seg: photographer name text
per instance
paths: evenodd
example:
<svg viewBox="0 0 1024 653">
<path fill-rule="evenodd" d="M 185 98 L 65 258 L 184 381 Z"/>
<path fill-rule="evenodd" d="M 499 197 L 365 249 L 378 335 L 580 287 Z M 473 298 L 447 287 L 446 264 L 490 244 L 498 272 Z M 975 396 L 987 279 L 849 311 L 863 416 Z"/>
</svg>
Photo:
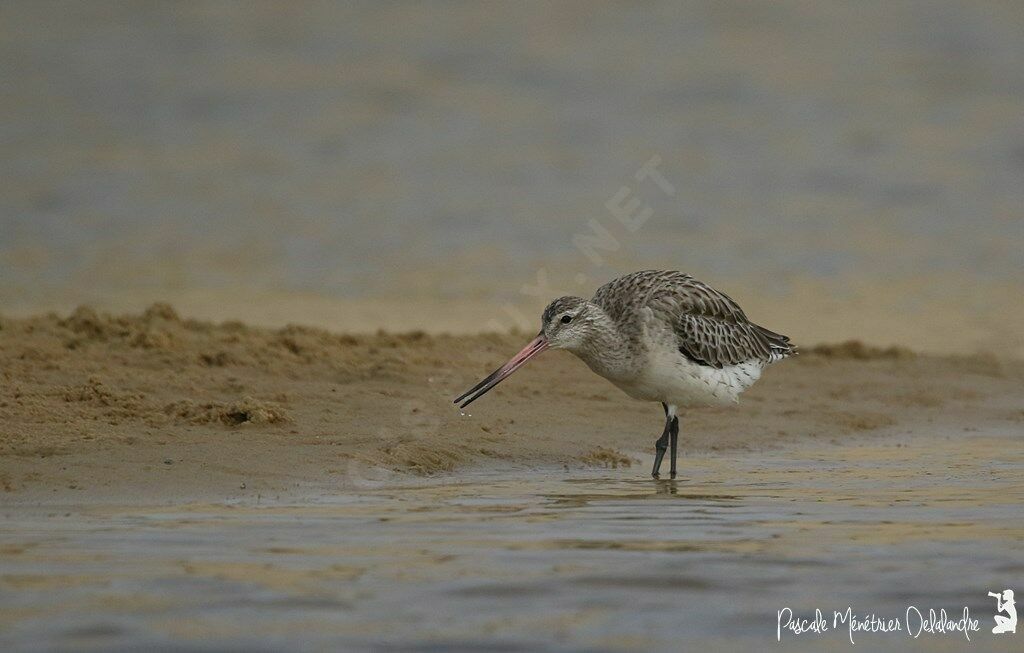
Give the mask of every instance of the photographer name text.
<svg viewBox="0 0 1024 653">
<path fill-rule="evenodd" d="M 799 617 L 788 606 L 777 611 L 777 641 L 781 641 L 784 633 L 796 636 L 810 633 L 818 635 L 833 631 L 845 630 L 851 644 L 855 644 L 855 635 L 862 633 L 903 633 L 915 639 L 923 635 L 961 634 L 970 642 L 970 633 L 980 631 L 979 620 L 970 618 L 969 608 L 965 606 L 961 614 L 954 616 L 949 615 L 945 609 L 929 609 L 925 613 L 914 606 L 909 606 L 902 618 L 880 616 L 873 613 L 863 615 L 855 613 L 851 607 L 833 611 L 831 620 L 827 619 L 822 610 L 816 609 L 813 616 Z"/>
</svg>

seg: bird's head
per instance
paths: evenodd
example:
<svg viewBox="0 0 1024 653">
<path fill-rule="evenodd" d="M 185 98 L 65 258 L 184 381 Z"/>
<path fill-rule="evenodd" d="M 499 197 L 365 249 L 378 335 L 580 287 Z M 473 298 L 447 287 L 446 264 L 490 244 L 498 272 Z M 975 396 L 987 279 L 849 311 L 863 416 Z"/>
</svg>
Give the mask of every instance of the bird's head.
<svg viewBox="0 0 1024 653">
<path fill-rule="evenodd" d="M 464 407 L 484 394 L 525 364 L 529 360 L 548 348 L 564 349 L 575 352 L 586 346 L 591 337 L 600 327 L 601 319 L 607 321 L 607 317 L 600 307 L 579 297 L 565 296 L 552 301 L 542 313 L 542 329 L 535 338 L 507 362 L 475 386 L 455 399 L 455 403 L 460 403 L 460 407 Z"/>
<path fill-rule="evenodd" d="M 598 316 L 591 303 L 579 297 L 569 296 L 563 296 L 552 301 L 545 309 L 542 315 L 542 332 L 551 348 L 574 351 L 582 347 L 588 337 L 595 329 Z"/>
</svg>

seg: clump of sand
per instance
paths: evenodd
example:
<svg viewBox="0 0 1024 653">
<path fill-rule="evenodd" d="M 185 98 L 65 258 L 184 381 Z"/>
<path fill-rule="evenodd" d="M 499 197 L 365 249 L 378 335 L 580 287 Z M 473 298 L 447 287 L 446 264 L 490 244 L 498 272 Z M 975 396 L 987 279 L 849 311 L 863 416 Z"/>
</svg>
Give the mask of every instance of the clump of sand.
<svg viewBox="0 0 1024 653">
<path fill-rule="evenodd" d="M 233 403 L 215 402 L 200 403 L 187 399 L 173 402 L 164 407 L 163 411 L 176 420 L 193 424 L 205 424 L 222 423 L 230 426 L 268 424 L 290 421 L 286 411 L 273 403 L 260 401 L 247 396 Z"/>
<path fill-rule="evenodd" d="M 593 449 L 582 456 L 581 461 L 588 465 L 595 466 L 607 467 L 615 469 L 620 466 L 629 468 L 634 463 L 639 461 L 616 450 L 611 448 L 598 446 Z"/>
<path fill-rule="evenodd" d="M 520 334 L 461 336 L 383 333 L 352 335 L 299 326 L 263 330 L 234 321 L 217 324 L 182 318 L 167 304 L 155 304 L 139 315 L 109 315 L 83 306 L 69 315 L 0 320 L 0 477 L 9 492 L 74 485 L 78 490 L 125 486 L 170 490 L 222 487 L 239 481 L 271 491 L 309 482 L 339 483 L 378 468 L 425 474 L 450 471 L 472 463 L 628 466 L 638 452 L 649 452 L 662 427 L 662 408 L 630 400 L 566 352 L 547 352 L 464 412 L 452 405 L 452 399 L 518 350 L 528 337 Z M 682 416 L 681 452 L 770 447 L 804 439 L 833 439 L 904 431 L 913 424 L 935 422 L 948 429 L 969 428 L 986 420 L 1018 415 L 1022 363 L 1002 361 L 996 369 L 989 356 L 942 358 L 851 342 L 810 348 L 809 354 L 772 366 L 736 407 L 687 409 Z"/>
<path fill-rule="evenodd" d="M 870 346 L 858 340 L 848 340 L 837 344 L 820 344 L 809 349 L 809 354 L 830 358 L 865 360 L 888 359 L 903 359 L 913 357 L 914 353 L 905 347 L 893 346 L 883 348 Z"/>
</svg>

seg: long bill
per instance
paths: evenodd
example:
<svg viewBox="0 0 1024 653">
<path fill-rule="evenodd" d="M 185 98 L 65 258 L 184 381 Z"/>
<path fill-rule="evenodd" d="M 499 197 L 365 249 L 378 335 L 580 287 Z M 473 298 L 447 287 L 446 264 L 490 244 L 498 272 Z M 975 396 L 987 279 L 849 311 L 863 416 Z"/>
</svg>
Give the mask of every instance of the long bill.
<svg viewBox="0 0 1024 653">
<path fill-rule="evenodd" d="M 455 399 L 453 403 L 461 403 L 460 408 L 463 408 L 485 394 L 503 380 L 509 376 L 532 358 L 543 351 L 548 347 L 548 342 L 542 331 L 538 336 L 506 363 L 469 390 Z"/>
</svg>

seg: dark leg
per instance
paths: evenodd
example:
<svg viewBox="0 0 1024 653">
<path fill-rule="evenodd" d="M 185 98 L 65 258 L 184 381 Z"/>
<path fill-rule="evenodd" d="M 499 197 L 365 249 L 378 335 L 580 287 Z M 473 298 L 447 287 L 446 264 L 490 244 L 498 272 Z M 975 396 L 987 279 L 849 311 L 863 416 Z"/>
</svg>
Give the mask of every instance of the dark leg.
<svg viewBox="0 0 1024 653">
<path fill-rule="evenodd" d="M 668 447 L 670 438 L 670 429 L 672 421 L 668 419 L 668 409 L 667 404 L 662 404 L 666 414 L 666 422 L 664 431 L 660 438 L 656 441 L 655 445 L 656 453 L 652 473 L 652 477 L 656 479 L 660 477 L 660 467 L 664 456 Z"/>
<path fill-rule="evenodd" d="M 670 454 L 671 458 L 670 463 L 670 478 L 675 480 L 677 473 L 677 448 L 679 429 L 679 423 L 678 416 L 673 416 L 671 421 L 670 436 Z"/>
</svg>

